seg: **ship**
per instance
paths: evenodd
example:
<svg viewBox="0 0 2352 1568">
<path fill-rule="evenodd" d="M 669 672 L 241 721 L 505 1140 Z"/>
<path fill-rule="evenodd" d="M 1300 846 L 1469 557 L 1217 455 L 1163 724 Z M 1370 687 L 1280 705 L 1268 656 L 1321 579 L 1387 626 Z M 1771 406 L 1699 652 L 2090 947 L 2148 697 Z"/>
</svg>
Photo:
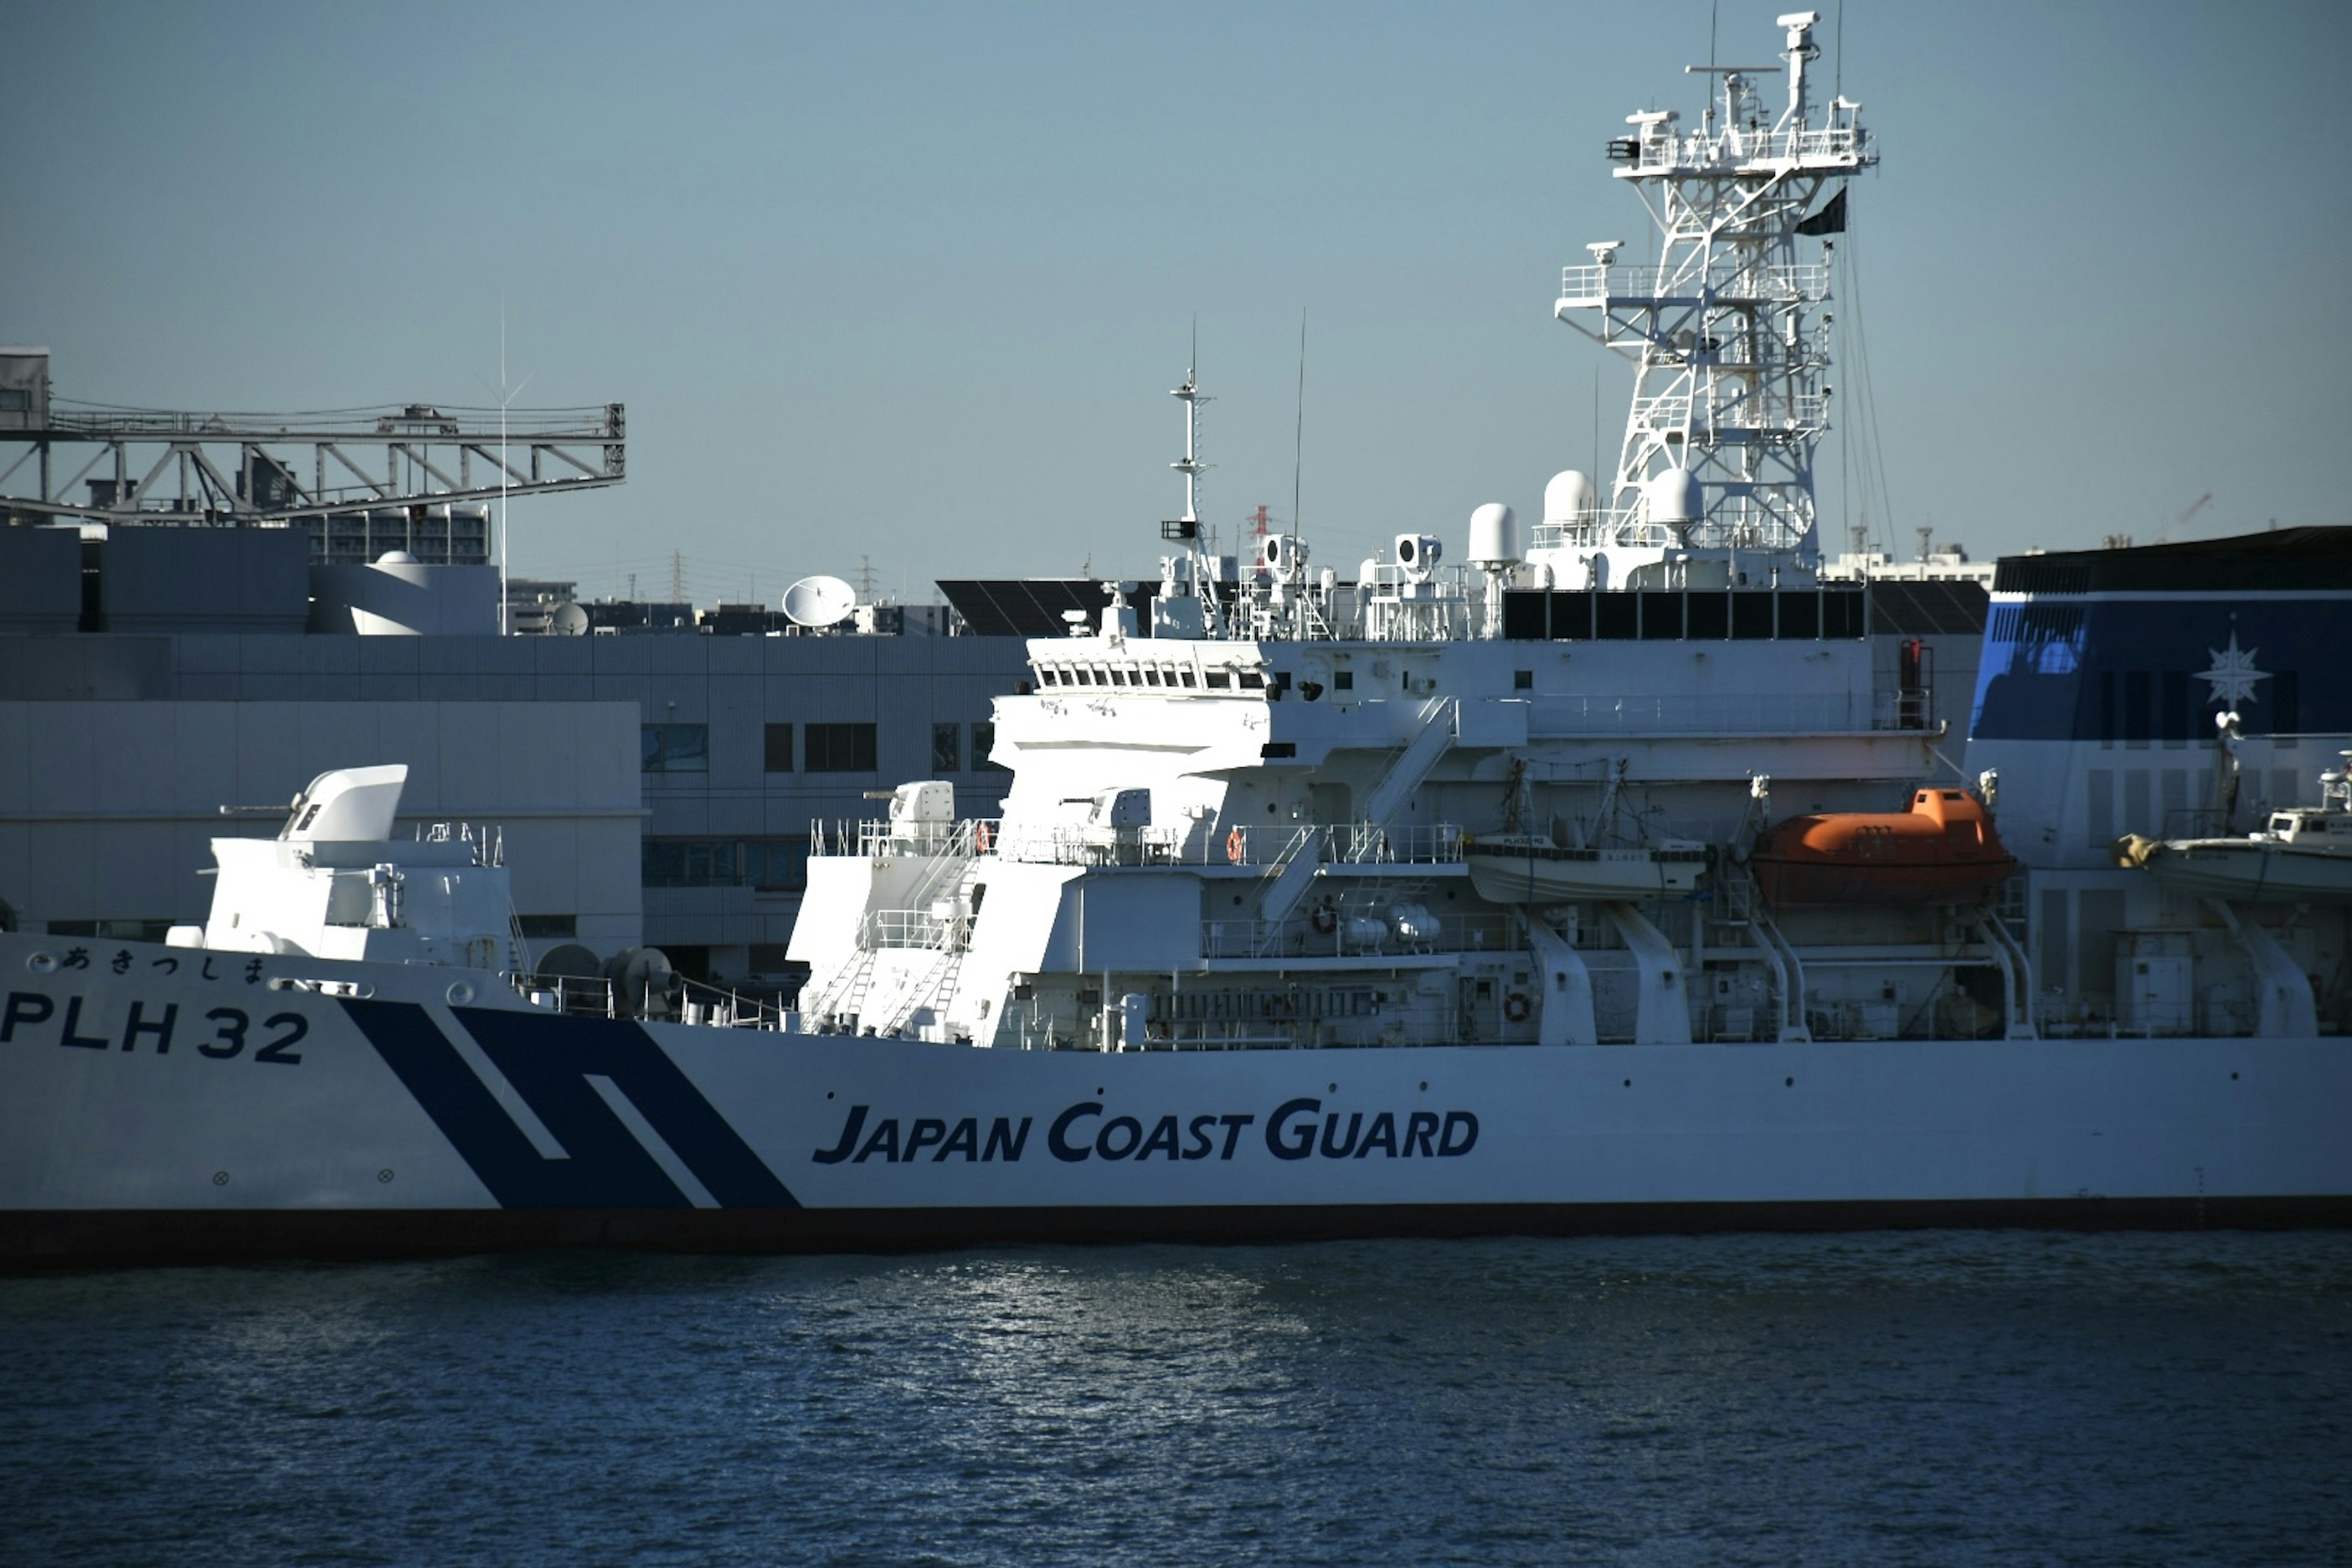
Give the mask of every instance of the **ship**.
<svg viewBox="0 0 2352 1568">
<path fill-rule="evenodd" d="M 2127 834 L 2116 845 L 2119 864 L 2147 871 L 2172 890 L 2229 900 L 2267 900 L 2313 903 L 2352 903 L 2352 752 L 2345 752 L 2340 765 L 2321 774 L 2322 805 L 2273 811 L 2263 826 L 2241 836 L 2157 839 Z"/>
<path fill-rule="evenodd" d="M 2352 910 L 2260 885 L 2186 892 L 2113 860 L 2116 829 L 2192 816 L 2192 781 L 2223 765 L 2206 708 L 2238 714 L 2228 758 L 2275 808 L 2299 805 L 2310 759 L 2352 742 L 2352 707 L 2333 661 L 2352 602 L 2352 528 L 2003 559 L 1984 605 L 1970 689 L 1937 692 L 1906 591 L 1822 574 L 1812 458 L 1829 425 L 1829 310 L 1853 177 L 1878 162 L 1856 102 L 1814 92 L 1814 15 L 1790 14 L 1777 67 L 1710 68 L 1705 111 L 1641 110 L 1604 151 L 1659 224 L 1654 260 L 1633 266 L 1610 241 L 1564 270 L 1552 314 L 1633 360 L 1636 388 L 1612 481 L 1562 470 L 1530 527 L 1498 501 L 1472 509 L 1459 562 L 1438 532 L 1409 531 L 1343 578 L 1289 531 L 1227 557 L 1198 511 L 1197 378 L 1182 380 L 1184 515 L 1160 524 L 1160 566 L 1032 639 L 1021 689 L 995 701 L 992 757 L 1011 780 L 993 816 L 963 816 L 947 781 L 902 782 L 866 817 L 813 824 L 808 887 L 790 947 L 808 976 L 789 1008 L 684 981 L 653 951 L 530 952 L 513 917 L 496 828 L 399 824 L 400 763 L 362 757 L 307 782 L 271 838 L 221 837 L 210 911 L 156 942 L 0 931 L 0 1264 L 11 1268 L 583 1246 L 784 1252 L 1004 1243 L 1944 1226 L 2180 1226 L 2352 1222 Z"/>
</svg>

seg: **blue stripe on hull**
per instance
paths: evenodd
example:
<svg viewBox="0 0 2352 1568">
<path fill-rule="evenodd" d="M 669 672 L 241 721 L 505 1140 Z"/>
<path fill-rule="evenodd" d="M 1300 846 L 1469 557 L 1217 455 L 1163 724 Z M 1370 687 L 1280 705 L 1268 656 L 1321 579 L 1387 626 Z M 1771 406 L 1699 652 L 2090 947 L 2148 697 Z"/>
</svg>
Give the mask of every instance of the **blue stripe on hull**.
<svg viewBox="0 0 2352 1568">
<path fill-rule="evenodd" d="M 503 1208 L 661 1210 L 692 1207 L 692 1202 L 614 1113 L 588 1079 L 608 1079 L 721 1206 L 734 1208 L 795 1208 L 795 1198 L 642 1028 L 633 1024 L 489 1009 L 462 1009 L 457 1020 L 569 1156 L 549 1159 L 537 1150 L 425 1009 L 413 1004 L 347 1000 L 341 1005 Z"/>
</svg>

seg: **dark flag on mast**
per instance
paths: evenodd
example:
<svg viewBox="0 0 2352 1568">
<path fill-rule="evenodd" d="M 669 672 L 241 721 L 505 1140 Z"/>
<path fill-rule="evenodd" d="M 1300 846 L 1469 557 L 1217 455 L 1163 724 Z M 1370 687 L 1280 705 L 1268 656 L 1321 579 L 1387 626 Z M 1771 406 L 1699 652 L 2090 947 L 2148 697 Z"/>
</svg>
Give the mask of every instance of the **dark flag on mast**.
<svg viewBox="0 0 2352 1568">
<path fill-rule="evenodd" d="M 1846 228 L 1847 192 L 1842 187 L 1822 208 L 1798 224 L 1795 232 L 1800 235 L 1815 237 L 1843 233 Z"/>
</svg>

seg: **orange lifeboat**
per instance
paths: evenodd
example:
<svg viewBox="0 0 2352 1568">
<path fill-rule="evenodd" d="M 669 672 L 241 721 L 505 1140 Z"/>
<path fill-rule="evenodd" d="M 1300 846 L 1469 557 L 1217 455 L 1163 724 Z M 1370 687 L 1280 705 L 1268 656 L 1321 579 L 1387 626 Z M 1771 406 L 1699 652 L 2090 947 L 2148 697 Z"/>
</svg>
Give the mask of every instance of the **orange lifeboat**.
<svg viewBox="0 0 2352 1568">
<path fill-rule="evenodd" d="M 1806 814 L 1776 824 L 1760 836 L 1749 858 L 1764 899 L 1776 907 L 1839 905 L 1966 905 L 1988 901 L 2018 864 L 2003 847 L 1981 802 L 1964 789 L 1923 789 L 1916 792 L 1907 813 Z"/>
</svg>

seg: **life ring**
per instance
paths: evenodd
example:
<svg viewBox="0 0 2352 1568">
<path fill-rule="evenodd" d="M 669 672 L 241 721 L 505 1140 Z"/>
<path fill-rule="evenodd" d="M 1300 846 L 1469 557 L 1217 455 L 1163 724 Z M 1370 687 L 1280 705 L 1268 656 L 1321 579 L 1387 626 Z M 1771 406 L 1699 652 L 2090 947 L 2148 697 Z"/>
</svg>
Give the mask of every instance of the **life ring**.
<svg viewBox="0 0 2352 1568">
<path fill-rule="evenodd" d="M 1244 861 L 1246 847 L 1246 842 L 1243 828 L 1236 826 L 1230 831 L 1225 845 L 1229 863 L 1238 866 Z"/>
<path fill-rule="evenodd" d="M 1328 902 L 1317 905 L 1310 917 L 1313 930 L 1319 934 L 1329 935 L 1338 929 L 1339 918 L 1336 910 Z"/>
<path fill-rule="evenodd" d="M 1525 993 L 1514 990 L 1506 994 L 1503 1004 L 1503 1012 L 1506 1018 L 1512 1023 L 1525 1022 L 1532 1013 L 1532 1001 Z"/>
<path fill-rule="evenodd" d="M 975 853 L 983 856 L 992 852 L 994 837 L 993 832 L 987 823 L 982 822 L 975 826 L 973 838 Z"/>
</svg>

